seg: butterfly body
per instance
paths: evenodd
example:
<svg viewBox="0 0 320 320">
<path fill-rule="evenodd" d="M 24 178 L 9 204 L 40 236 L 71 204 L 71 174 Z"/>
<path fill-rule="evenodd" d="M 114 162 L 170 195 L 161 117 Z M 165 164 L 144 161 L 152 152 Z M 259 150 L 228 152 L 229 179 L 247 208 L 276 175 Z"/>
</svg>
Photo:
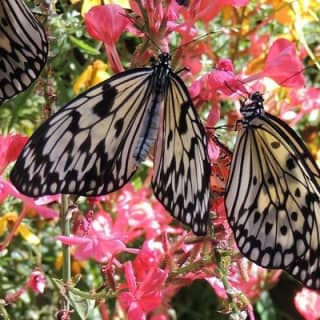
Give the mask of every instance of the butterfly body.
<svg viewBox="0 0 320 320">
<path fill-rule="evenodd" d="M 238 134 L 226 189 L 225 203 L 228 220 L 233 230 L 238 247 L 245 256 L 263 267 L 284 269 L 311 288 L 320 288 L 320 171 L 308 150 L 295 132 L 287 124 L 263 110 L 263 99 L 260 93 L 252 94 L 250 103 L 242 103 L 241 110 L 244 118 L 242 122 L 243 125 Z"/>
<path fill-rule="evenodd" d="M 23 0 L 18 0 L 12 1 L 6 0 L 2 0 L 0 4 L 0 104 L 5 100 L 28 88 L 40 73 L 47 60 L 48 48 L 48 44 L 45 32 L 37 19 L 33 15 Z"/>
<path fill-rule="evenodd" d="M 170 68 L 168 54 L 161 54 L 157 63 L 153 66 L 129 70 L 116 75 L 85 92 L 63 107 L 38 128 L 24 148 L 11 173 L 11 180 L 18 190 L 27 195 L 35 197 L 43 195 L 60 193 L 90 196 L 101 195 L 117 190 L 127 183 L 156 140 L 155 147 L 154 175 L 152 181 L 154 193 L 159 200 L 174 217 L 192 227 L 195 234 L 205 235 L 209 211 L 209 191 L 210 165 L 207 149 L 207 141 L 204 129 L 196 112 L 184 83 Z"/>
</svg>

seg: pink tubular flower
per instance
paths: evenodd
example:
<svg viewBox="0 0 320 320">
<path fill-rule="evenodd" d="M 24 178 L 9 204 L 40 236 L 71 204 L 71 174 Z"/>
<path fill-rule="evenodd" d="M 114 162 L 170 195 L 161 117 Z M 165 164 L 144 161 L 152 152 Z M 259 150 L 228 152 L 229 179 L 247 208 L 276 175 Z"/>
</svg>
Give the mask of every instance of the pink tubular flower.
<svg viewBox="0 0 320 320">
<path fill-rule="evenodd" d="M 44 275 L 41 271 L 37 270 L 34 270 L 28 280 L 28 287 L 34 291 L 36 293 L 42 294 L 44 291 L 46 283 L 46 280 Z"/>
<path fill-rule="evenodd" d="M 7 197 L 10 195 L 14 197 L 23 201 L 24 205 L 28 208 L 33 209 L 39 214 L 45 218 L 47 219 L 52 218 L 58 217 L 58 213 L 54 210 L 44 205 L 40 204 L 38 204 L 38 201 L 32 198 L 26 196 L 17 191 L 13 185 L 9 182 L 4 180 L 0 177 L 0 201 L 2 201 Z"/>
<path fill-rule="evenodd" d="M 218 1 L 206 0 L 192 0 L 190 4 L 189 8 L 183 8 L 182 12 L 185 18 L 190 24 L 194 24 L 195 20 L 201 20 L 206 23 L 210 22 L 215 16 L 217 16 L 224 7 L 225 6 L 229 5 L 237 7 L 246 5 L 250 0 L 222 0 Z"/>
<path fill-rule="evenodd" d="M 121 292 L 118 299 L 120 304 L 123 309 L 127 312 L 129 320 L 142 320 L 146 319 L 146 314 L 159 306 L 161 302 L 162 297 L 162 293 L 161 289 L 165 282 L 167 277 L 167 273 L 159 268 L 155 267 L 150 269 L 145 278 L 141 281 L 137 282 L 131 262 L 126 262 L 124 265 L 124 269 L 127 286 L 127 290 Z"/>
<path fill-rule="evenodd" d="M 85 16 L 85 21 L 88 32 L 90 36 L 96 39 L 104 42 L 108 60 L 114 72 L 119 72 L 123 71 L 123 67 L 118 54 L 115 44 L 130 22 L 126 16 L 124 9 L 120 6 L 116 4 L 110 4 L 108 5 L 101 5 L 93 7 Z"/>
<path fill-rule="evenodd" d="M 282 86 L 294 88 L 299 88 L 305 86 L 305 80 L 303 74 L 304 69 L 302 64 L 297 55 L 295 47 L 293 43 L 286 39 L 277 39 L 272 45 L 268 53 L 265 65 L 263 71 L 256 74 L 246 79 L 245 82 L 253 81 L 262 77 L 269 77 Z"/>
<path fill-rule="evenodd" d="M 320 297 L 319 293 L 316 292 L 306 288 L 304 288 L 296 294 L 294 298 L 294 303 L 296 308 L 299 312 L 304 318 L 306 320 L 318 320 L 320 317 Z"/>
<path fill-rule="evenodd" d="M 42 294 L 44 291 L 46 283 L 46 280 L 43 273 L 38 270 L 34 270 L 31 274 L 27 282 L 20 288 L 14 293 L 12 293 L 8 294 L 5 298 L 6 303 L 13 303 L 19 299 L 23 293 L 29 289 L 33 291 L 37 294 Z"/>
<path fill-rule="evenodd" d="M 5 169 L 10 162 L 16 160 L 21 151 L 28 139 L 28 137 L 18 134 L 14 134 L 12 135 L 4 136 L 0 136 L 0 174 L 2 174 Z"/>
<path fill-rule="evenodd" d="M 84 236 L 79 236 L 75 235 L 70 237 L 64 236 L 59 236 L 56 238 L 66 245 L 72 245 L 76 246 L 74 256 L 79 260 L 93 259 L 99 262 L 104 263 L 108 261 L 113 256 L 124 251 L 131 251 L 126 248 L 124 243 L 126 240 L 125 235 L 114 232 L 110 215 L 104 212 L 97 212 L 92 221 L 91 227 L 89 227 Z"/>
</svg>

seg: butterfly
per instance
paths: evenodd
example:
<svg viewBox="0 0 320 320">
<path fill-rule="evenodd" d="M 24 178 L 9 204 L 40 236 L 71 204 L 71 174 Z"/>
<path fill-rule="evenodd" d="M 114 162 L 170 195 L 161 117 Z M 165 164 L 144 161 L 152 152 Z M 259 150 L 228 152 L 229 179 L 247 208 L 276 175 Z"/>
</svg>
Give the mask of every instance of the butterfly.
<svg viewBox="0 0 320 320">
<path fill-rule="evenodd" d="M 0 104 L 5 100 L 10 98 L 29 87 L 39 75 L 47 60 L 48 50 L 48 44 L 45 32 L 39 22 L 34 16 L 30 10 L 22 0 L 2 0 L 0 3 Z"/>
<path fill-rule="evenodd" d="M 157 63 L 150 67 L 136 68 L 117 74 L 80 95 L 63 107 L 37 129 L 24 148 L 11 173 L 11 182 L 24 194 L 34 197 L 58 193 L 91 196 L 102 195 L 117 190 L 127 183 L 142 161 L 146 158 L 151 146 L 155 145 L 154 173 L 152 183 L 155 196 L 174 217 L 191 227 L 195 234 L 202 235 L 206 233 L 209 210 L 210 161 L 208 155 L 206 134 L 184 83 L 178 75 L 170 69 L 170 56 L 166 53 L 161 53 Z"/>
<path fill-rule="evenodd" d="M 238 133 L 232 160 L 230 173 L 227 183 L 225 198 L 225 206 L 229 223 L 233 231 L 237 245 L 242 254 L 252 261 L 263 267 L 283 269 L 310 288 L 320 289 L 320 171 L 310 153 L 295 131 L 278 118 L 264 111 L 263 96 L 257 92 L 251 95 L 249 102 L 242 101 L 240 110 L 243 116 L 242 127 Z"/>
</svg>

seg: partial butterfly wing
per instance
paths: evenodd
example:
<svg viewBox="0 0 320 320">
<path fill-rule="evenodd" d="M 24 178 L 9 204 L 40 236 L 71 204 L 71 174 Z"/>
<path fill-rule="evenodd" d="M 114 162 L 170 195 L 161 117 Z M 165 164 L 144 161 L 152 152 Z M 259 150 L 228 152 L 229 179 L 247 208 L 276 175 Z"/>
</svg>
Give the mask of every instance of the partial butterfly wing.
<svg viewBox="0 0 320 320">
<path fill-rule="evenodd" d="M 308 150 L 294 131 L 282 121 L 273 116 L 262 111 L 243 121 L 248 121 L 238 134 L 232 161 L 230 174 L 227 185 L 225 203 L 228 219 L 234 233 L 237 244 L 240 250 L 247 258 L 263 267 L 285 269 L 310 288 L 320 289 L 320 189 L 319 182 L 320 172 Z"/>
<path fill-rule="evenodd" d="M 192 227 L 193 232 L 198 235 L 202 235 L 206 234 L 207 224 L 209 216 L 209 202 L 210 163 L 208 155 L 206 134 L 189 95 L 188 90 L 180 78 L 171 71 L 165 92 L 164 105 L 161 116 L 160 125 L 154 170 L 154 176 L 152 182 L 155 195 L 168 211 L 172 213 L 174 217 Z"/>
<path fill-rule="evenodd" d="M 1 0 L 0 5 L 0 104 L 6 99 L 8 99 L 29 87 L 38 76 L 46 62 L 48 51 L 48 45 L 45 32 L 37 19 L 33 15 L 23 0 Z"/>
<path fill-rule="evenodd" d="M 47 120 L 32 136 L 18 159 L 11 173 L 11 180 L 18 190 L 29 196 L 36 197 L 43 195 L 62 193 L 90 196 L 106 194 L 122 187 L 130 178 L 135 171 L 138 164 L 136 160 L 136 151 L 143 128 L 144 119 L 148 117 L 148 107 L 153 103 L 154 93 L 152 86 L 153 68 L 142 68 L 127 71 L 114 76 L 77 97 Z"/>
</svg>

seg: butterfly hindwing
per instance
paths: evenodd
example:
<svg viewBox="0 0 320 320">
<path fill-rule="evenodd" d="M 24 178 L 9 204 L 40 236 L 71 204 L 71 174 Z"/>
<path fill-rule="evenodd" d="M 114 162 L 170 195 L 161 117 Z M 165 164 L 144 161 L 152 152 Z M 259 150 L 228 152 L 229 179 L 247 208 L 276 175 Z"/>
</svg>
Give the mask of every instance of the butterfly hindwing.
<svg viewBox="0 0 320 320">
<path fill-rule="evenodd" d="M 169 79 L 164 100 L 164 105 L 159 134 L 156 156 L 154 167 L 154 176 L 152 182 L 155 195 L 173 215 L 174 217 L 188 225 L 192 226 L 193 232 L 198 235 L 204 235 L 206 231 L 209 212 L 209 197 L 210 163 L 207 148 L 207 140 L 205 132 L 195 109 L 192 103 L 186 87 L 180 78 L 176 74 L 171 73 Z"/>
<path fill-rule="evenodd" d="M 226 209 L 229 222 L 234 232 L 237 244 L 241 252 L 249 259 L 264 267 L 285 269 L 308 286 L 314 288 L 320 288 L 320 275 L 317 280 L 315 274 L 319 273 L 320 225 L 320 203 L 319 170 L 307 149 L 292 129 L 282 121 L 267 113 L 262 112 L 250 118 L 238 134 L 232 161 L 230 175 L 228 181 L 225 200 Z"/>
<path fill-rule="evenodd" d="M 26 5 L 23 0 L 17 0 L 13 1 L 7 0 L 0 1 L 0 93 L 0 105 L 6 99 L 8 99 L 29 87 L 39 74 L 46 62 L 48 51 L 48 44 L 45 32 L 37 19 L 33 15 L 30 10 Z"/>
<path fill-rule="evenodd" d="M 122 187 L 130 178 L 135 171 L 137 166 L 134 154 L 139 141 L 139 136 L 143 127 L 143 120 L 147 115 L 147 107 L 152 103 L 153 91 L 149 89 L 149 82 L 153 74 L 151 68 L 144 68 L 119 74 L 89 90 L 76 98 L 43 123 L 30 139 L 16 163 L 11 173 L 11 180 L 18 189 L 25 194 L 33 197 L 44 195 L 61 193 L 83 195 L 102 195 Z"/>
</svg>

